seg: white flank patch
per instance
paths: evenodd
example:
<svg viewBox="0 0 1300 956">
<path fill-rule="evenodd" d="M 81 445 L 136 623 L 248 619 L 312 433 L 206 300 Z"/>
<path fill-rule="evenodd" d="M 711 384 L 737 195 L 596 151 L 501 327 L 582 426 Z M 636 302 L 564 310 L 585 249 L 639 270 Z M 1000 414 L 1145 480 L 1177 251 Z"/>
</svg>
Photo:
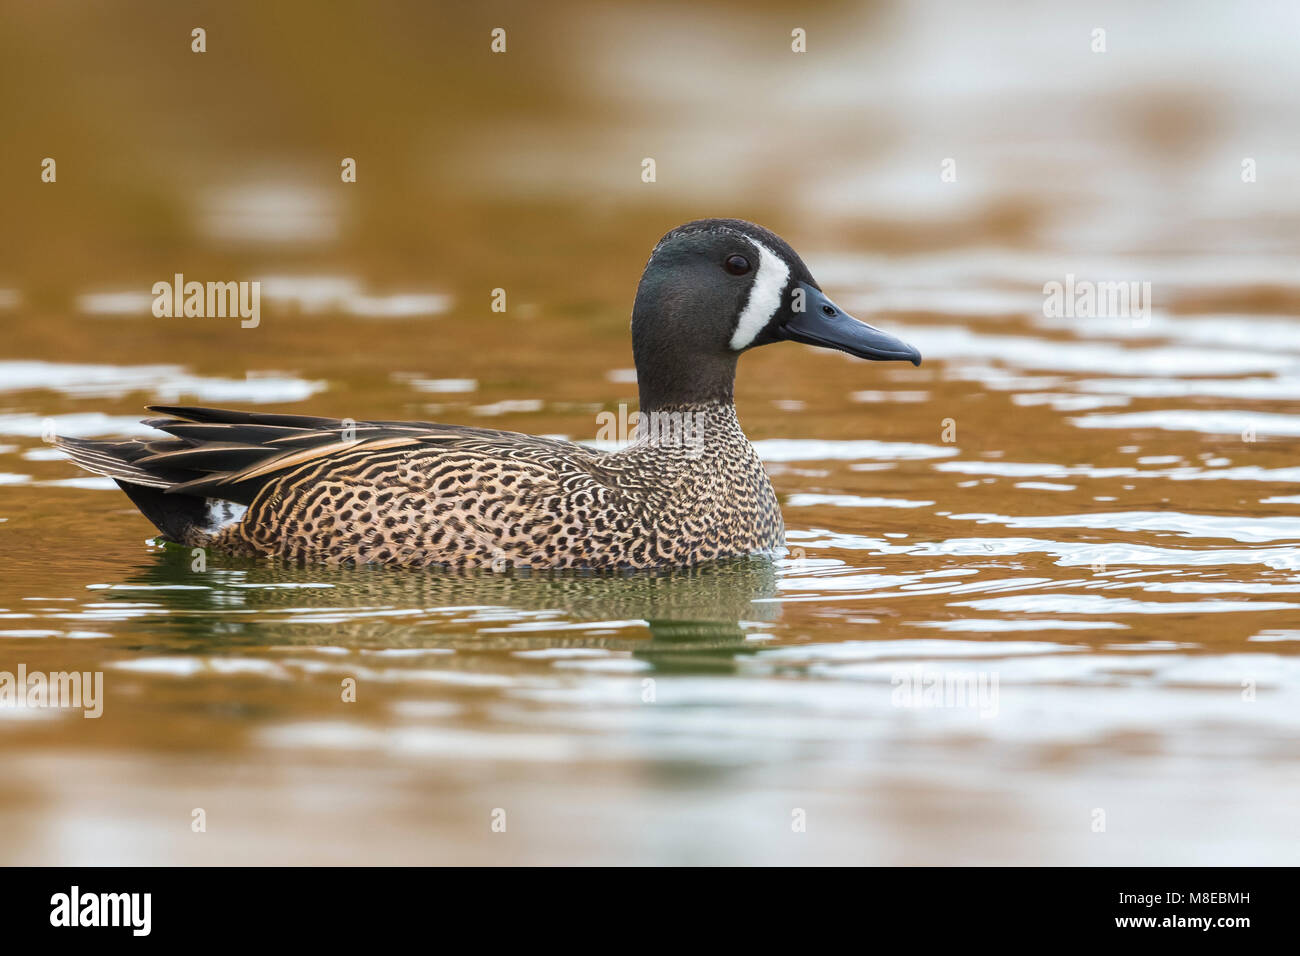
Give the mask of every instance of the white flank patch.
<svg viewBox="0 0 1300 956">
<path fill-rule="evenodd" d="M 789 278 L 789 268 L 783 260 L 761 243 L 747 236 L 748 240 L 759 250 L 760 260 L 747 303 L 739 319 L 730 343 L 732 349 L 738 351 L 748 347 L 776 313 L 782 302 L 782 294 Z"/>
<path fill-rule="evenodd" d="M 247 511 L 247 507 L 241 504 L 220 499 L 210 499 L 205 499 L 207 506 L 207 524 L 202 530 L 210 534 L 215 534 L 224 528 L 239 521 Z"/>
</svg>

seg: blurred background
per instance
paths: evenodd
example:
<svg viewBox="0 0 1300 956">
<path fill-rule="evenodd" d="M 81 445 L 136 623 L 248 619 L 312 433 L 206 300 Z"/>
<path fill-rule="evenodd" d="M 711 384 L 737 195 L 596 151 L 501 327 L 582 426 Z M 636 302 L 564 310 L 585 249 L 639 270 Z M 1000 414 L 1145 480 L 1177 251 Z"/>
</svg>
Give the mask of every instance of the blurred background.
<svg viewBox="0 0 1300 956">
<path fill-rule="evenodd" d="M 334 862 L 1295 863 L 1300 725 L 1300 500 L 1294 442 L 1300 431 L 1300 123 L 1300 8 L 1289 2 L 1003 2 L 619 3 L 5 3 L 0 41 L 0 327 L 0 668 L 105 670 L 106 716 L 1 712 L 0 860 L 25 863 Z M 221 565 L 196 579 L 185 559 L 143 542 L 153 532 L 109 481 L 77 473 L 40 439 L 48 424 L 68 435 L 142 434 L 141 405 L 162 400 L 377 419 L 434 419 L 593 439 L 597 414 L 637 398 L 626 329 L 636 282 L 655 239 L 679 222 L 710 215 L 753 219 L 786 237 L 836 302 L 920 346 L 921 369 L 868 365 L 792 346 L 745 356 L 737 405 L 782 498 L 793 556 L 776 567 L 626 584 L 544 585 Z M 191 281 L 261 281 L 262 320 L 152 317 L 152 285 L 179 272 Z M 893 707 L 893 678 L 917 670 L 1000 675 L 999 716 Z M 1042 286 L 1067 277 L 1151 283 L 1150 320 L 1047 316 Z M 220 827 L 192 834 L 191 810 L 216 806 Z M 495 807 L 519 814 L 507 837 L 488 830 Z M 338 703 L 344 675 L 362 675 L 358 703 Z M 808 832 L 791 834 L 791 808 L 808 809 Z"/>
</svg>

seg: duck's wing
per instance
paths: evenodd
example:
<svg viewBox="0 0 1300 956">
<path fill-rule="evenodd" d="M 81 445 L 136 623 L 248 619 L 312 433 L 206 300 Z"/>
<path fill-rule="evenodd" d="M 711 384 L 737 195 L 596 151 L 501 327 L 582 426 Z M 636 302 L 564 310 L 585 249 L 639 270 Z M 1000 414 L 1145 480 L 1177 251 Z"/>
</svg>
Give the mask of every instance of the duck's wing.
<svg viewBox="0 0 1300 956">
<path fill-rule="evenodd" d="M 166 439 L 111 442 L 59 437 L 58 444 L 76 464 L 89 471 L 115 479 L 120 484 L 156 489 L 166 494 L 219 499 L 249 505 L 265 485 L 290 470 L 336 456 L 401 449 L 475 446 L 505 458 L 540 461 L 555 457 L 596 456 L 600 454 L 566 441 L 495 430 L 427 422 L 360 421 L 197 407 L 148 405 L 148 409 L 164 417 L 145 419 L 144 423 L 172 436 Z"/>
</svg>

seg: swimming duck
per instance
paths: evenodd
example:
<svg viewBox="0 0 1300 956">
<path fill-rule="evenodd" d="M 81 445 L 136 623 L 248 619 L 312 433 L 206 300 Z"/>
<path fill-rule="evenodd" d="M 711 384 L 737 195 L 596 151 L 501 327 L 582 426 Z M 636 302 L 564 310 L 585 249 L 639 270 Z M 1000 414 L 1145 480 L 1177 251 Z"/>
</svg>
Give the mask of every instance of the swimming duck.
<svg viewBox="0 0 1300 956">
<path fill-rule="evenodd" d="M 750 349 L 786 340 L 839 350 L 867 359 L 921 362 L 917 349 L 846 314 L 823 293 L 798 255 L 777 235 L 745 220 L 705 219 L 674 228 L 657 243 L 643 272 L 634 302 L 631 329 L 641 415 L 636 441 L 616 451 L 602 451 L 561 440 L 466 426 L 420 422 L 364 421 L 180 406 L 147 406 L 160 417 L 144 420 L 171 438 L 117 442 L 60 438 L 58 443 L 79 467 L 113 478 L 168 541 L 239 555 L 336 564 L 368 563 L 466 568 L 642 568 L 691 565 L 730 557 L 774 553 L 783 546 L 784 527 L 775 492 L 736 416 L 733 394 L 737 358 Z"/>
</svg>

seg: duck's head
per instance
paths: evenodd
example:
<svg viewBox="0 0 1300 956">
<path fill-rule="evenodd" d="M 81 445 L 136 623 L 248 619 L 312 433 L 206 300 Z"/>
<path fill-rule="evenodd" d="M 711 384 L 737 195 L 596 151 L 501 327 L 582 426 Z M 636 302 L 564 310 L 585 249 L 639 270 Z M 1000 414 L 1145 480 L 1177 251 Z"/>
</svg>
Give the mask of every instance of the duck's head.
<svg viewBox="0 0 1300 956">
<path fill-rule="evenodd" d="M 736 358 L 751 348 L 787 340 L 843 351 L 865 359 L 922 361 L 916 348 L 845 313 L 824 294 L 801 259 L 784 240 L 764 228 L 744 220 L 708 219 L 688 223 L 669 232 L 657 243 L 639 283 L 632 319 L 632 336 L 643 410 L 670 405 L 732 400 Z"/>
</svg>

